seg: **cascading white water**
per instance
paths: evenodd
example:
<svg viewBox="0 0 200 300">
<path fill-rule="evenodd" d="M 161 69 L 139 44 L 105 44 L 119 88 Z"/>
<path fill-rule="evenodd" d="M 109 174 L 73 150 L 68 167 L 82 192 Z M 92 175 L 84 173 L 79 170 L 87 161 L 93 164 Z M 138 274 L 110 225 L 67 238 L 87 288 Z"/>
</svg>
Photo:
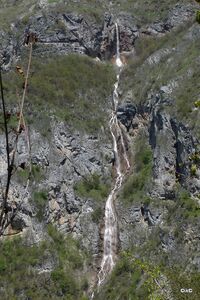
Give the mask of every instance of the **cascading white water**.
<svg viewBox="0 0 200 300">
<path fill-rule="evenodd" d="M 118 25 L 119 24 L 115 23 L 116 33 L 116 42 L 117 40 L 116 44 L 117 48 L 116 46 L 116 64 L 118 67 L 122 67 L 123 65 L 123 64 L 120 58 L 120 50 L 119 35 L 119 30 Z"/>
<path fill-rule="evenodd" d="M 130 168 L 129 160 L 126 152 L 124 140 L 121 128 L 118 122 L 117 115 L 117 110 L 119 98 L 118 94 L 119 76 L 120 71 L 123 64 L 120 58 L 119 40 L 119 36 L 118 23 L 115 24 L 116 32 L 117 47 L 116 56 L 116 64 L 119 68 L 118 71 L 117 80 L 114 85 L 113 98 L 113 109 L 110 120 L 109 125 L 113 141 L 113 148 L 115 159 L 116 178 L 112 189 L 110 193 L 106 202 L 105 211 L 105 225 L 104 238 L 103 259 L 102 259 L 100 271 L 98 275 L 98 288 L 105 279 L 107 274 L 111 272 L 114 266 L 116 261 L 117 247 L 117 239 L 118 241 L 117 232 L 117 218 L 114 204 L 116 197 L 117 193 L 121 187 L 125 173 L 121 170 L 125 169 L 122 166 L 122 160 L 121 156 L 119 152 L 119 146 L 117 141 L 120 141 L 123 152 L 123 156 L 126 162 L 126 171 Z"/>
</svg>

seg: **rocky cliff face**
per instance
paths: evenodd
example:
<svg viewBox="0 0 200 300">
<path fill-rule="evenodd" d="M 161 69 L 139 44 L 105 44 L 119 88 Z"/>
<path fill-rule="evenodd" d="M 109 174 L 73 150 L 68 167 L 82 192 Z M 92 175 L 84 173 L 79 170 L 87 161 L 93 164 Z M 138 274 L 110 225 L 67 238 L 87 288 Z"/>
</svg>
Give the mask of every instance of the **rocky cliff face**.
<svg viewBox="0 0 200 300">
<path fill-rule="evenodd" d="M 116 42 L 115 21 L 119 27 L 121 60 L 125 63 L 120 76 L 119 94 L 121 102 L 116 112 L 124 136 L 126 149 L 132 163 L 116 202 L 116 208 L 118 220 L 119 250 L 119 265 L 105 284 L 105 288 L 95 294 L 96 299 L 119 299 L 110 286 L 115 285 L 121 299 L 144 299 L 149 296 L 142 293 L 140 289 L 149 274 L 147 270 L 155 265 L 161 265 L 159 274 L 156 278 L 164 291 L 158 291 L 158 295 L 164 299 L 187 299 L 180 292 L 180 288 L 191 288 L 188 286 L 174 285 L 174 281 L 183 276 L 182 282 L 186 285 L 191 285 L 194 280 L 193 273 L 200 270 L 199 247 L 200 152 L 199 143 L 199 108 L 193 105 L 200 95 L 199 76 L 199 50 L 200 26 L 194 22 L 196 4 L 173 4 L 164 18 L 158 16 L 153 22 L 143 23 L 137 17 L 137 10 L 133 13 L 119 7 L 101 11 L 100 18 L 88 13 L 68 9 L 63 1 L 63 6 L 53 5 L 40 1 L 40 12 L 37 6 L 29 6 L 29 14 L 22 13 L 1 29 L 0 60 L 6 78 L 13 78 L 13 70 L 16 64 L 25 64 L 27 49 L 25 45 L 31 32 L 38 38 L 33 50 L 33 59 L 49 63 L 59 56 L 66 56 L 72 53 L 90 56 L 91 60 L 85 63 L 97 69 L 113 61 L 116 54 Z M 95 87 L 91 86 L 91 91 L 79 90 L 76 95 L 82 114 L 77 117 L 80 123 L 87 119 L 92 105 L 100 105 L 105 119 L 96 132 L 78 129 L 73 124 L 77 122 L 70 114 L 63 120 L 50 105 L 51 95 L 40 95 L 39 102 L 45 101 L 45 117 L 48 121 L 43 125 L 43 113 L 38 105 L 27 99 L 27 104 L 24 114 L 33 121 L 29 126 L 31 153 L 27 152 L 27 133 L 23 130 L 19 137 L 14 173 L 10 190 L 9 207 L 16 209 L 16 214 L 6 231 L 6 235 L 21 235 L 29 245 L 38 244 L 49 238 L 46 227 L 50 223 L 66 236 L 72 237 L 80 241 L 80 248 L 89 254 L 89 262 L 85 259 L 83 269 L 76 274 L 77 278 L 87 273 L 87 283 L 76 296 L 59 286 L 55 299 L 61 299 L 70 295 L 71 299 L 86 299 L 95 284 L 103 249 L 102 243 L 104 228 L 104 210 L 106 197 L 111 189 L 114 175 L 112 168 L 115 161 L 108 123 L 112 106 L 111 95 L 107 95 L 106 101 L 96 97 Z M 125 284 L 125 292 L 117 282 L 119 277 L 123 284 L 122 278 L 135 273 L 120 257 L 123 251 L 128 252 L 136 258 L 144 259 L 147 274 L 143 276 L 139 271 L 137 280 L 130 276 L 134 286 L 134 292 L 128 289 L 129 280 Z M 0 139 L 1 143 L 0 171 L 1 183 L 5 184 L 7 168 L 4 132 L 1 125 Z M 56 258 L 46 260 L 36 271 L 51 274 L 59 265 Z M 16 114 L 17 106 L 13 101 L 14 93 L 9 92 L 9 84 L 5 83 L 5 90 L 8 101 L 7 106 L 10 113 Z M 60 110 L 75 110 L 73 102 L 67 102 L 71 95 L 61 93 L 54 103 L 59 103 L 61 97 L 66 101 L 67 106 Z M 32 89 L 31 82 L 37 74 L 37 69 L 34 65 L 33 77 L 28 88 L 28 98 L 37 100 L 37 95 L 31 98 L 37 90 L 37 86 Z M 28 189 L 26 185 L 30 163 L 32 167 L 32 175 Z M 193 299 L 199 299 L 199 289 L 193 284 Z M 11 146 L 15 135 L 12 124 L 9 135 Z M 23 287 L 19 299 L 35 299 L 27 296 Z M 1 13 L 10 9 L 5 3 Z M 85 97 L 89 99 L 89 104 L 80 101 Z M 158 287 L 153 286 L 152 296 L 157 291 Z M 184 271 L 190 279 L 185 280 Z M 79 83 L 79 73 L 75 80 Z M 48 127 L 44 134 L 44 126 Z M 105 88 L 101 85 L 99 91 Z M 85 72 L 85 77 L 90 76 Z"/>
<path fill-rule="evenodd" d="M 64 9 L 62 13 L 56 13 L 53 11 L 42 12 L 39 14 L 35 14 L 29 18 L 28 23 L 22 27 L 22 21 L 20 20 L 14 24 L 12 24 L 10 36 L 8 36 L 3 30 L 1 35 L 2 41 L 1 58 L 4 68 L 8 69 L 12 62 L 16 62 L 17 59 L 21 54 L 23 50 L 23 45 L 29 32 L 34 32 L 38 39 L 35 51 L 35 55 L 40 55 L 45 56 L 55 54 L 77 53 L 89 55 L 91 57 L 97 57 L 101 59 L 111 59 L 116 53 L 115 18 L 109 13 L 105 13 L 99 25 L 96 21 L 83 15 L 76 13 L 67 13 Z M 126 14 L 119 16 L 120 28 L 120 51 L 129 51 L 133 50 L 134 42 L 138 36 L 139 32 L 139 28 L 136 26 L 135 21 L 131 16 Z M 18 31 L 18 36 L 15 35 Z"/>
</svg>

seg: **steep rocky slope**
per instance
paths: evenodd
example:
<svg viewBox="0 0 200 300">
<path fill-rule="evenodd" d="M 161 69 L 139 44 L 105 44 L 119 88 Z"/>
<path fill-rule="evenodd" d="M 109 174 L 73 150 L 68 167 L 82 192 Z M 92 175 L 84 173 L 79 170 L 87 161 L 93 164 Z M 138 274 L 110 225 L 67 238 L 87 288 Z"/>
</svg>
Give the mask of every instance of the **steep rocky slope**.
<svg viewBox="0 0 200 300">
<path fill-rule="evenodd" d="M 182 293 L 180 289 L 192 289 L 192 299 L 199 299 L 200 293 L 198 284 L 200 267 L 199 246 L 199 209 L 200 189 L 199 106 L 194 104 L 200 97 L 199 71 L 200 59 L 199 53 L 200 27 L 195 21 L 196 1 L 174 1 L 120 1 L 107 3 L 102 1 L 21 1 L 1 1 L 0 20 L 0 61 L 2 66 L 4 87 L 8 118 L 10 149 L 14 148 L 15 129 L 19 112 L 18 100 L 23 90 L 23 77 L 15 71 L 16 64 L 25 72 L 29 49 L 26 45 L 32 32 L 37 39 L 33 47 L 32 63 L 24 111 L 31 146 L 29 154 L 27 146 L 27 130 L 22 130 L 19 137 L 15 166 L 10 189 L 8 219 L 15 210 L 15 216 L 1 238 L 0 271 L 1 284 L 0 299 L 89 299 L 93 293 L 93 299 L 191 299 L 191 293 Z M 116 112 L 131 165 L 115 201 L 118 229 L 118 261 L 113 271 L 106 279 L 101 288 L 96 287 L 102 257 L 105 219 L 104 214 L 105 203 L 113 185 L 115 175 L 115 158 L 109 126 L 109 120 L 112 109 L 112 95 L 117 72 L 115 64 L 117 46 L 116 21 L 119 28 L 119 39 L 121 58 L 124 64 L 120 74 L 118 91 L 120 102 Z M 0 136 L 0 174 L 2 187 L 6 182 L 6 149 L 2 114 L 1 113 Z M 33 172 L 27 189 L 30 164 Z"/>
</svg>

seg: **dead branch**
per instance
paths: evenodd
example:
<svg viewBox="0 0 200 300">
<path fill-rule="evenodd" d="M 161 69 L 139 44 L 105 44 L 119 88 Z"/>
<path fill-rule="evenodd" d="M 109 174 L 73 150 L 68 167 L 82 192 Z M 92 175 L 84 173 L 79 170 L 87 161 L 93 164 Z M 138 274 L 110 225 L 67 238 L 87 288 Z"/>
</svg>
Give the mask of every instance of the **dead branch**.
<svg viewBox="0 0 200 300">
<path fill-rule="evenodd" d="M 0 216 L 0 236 L 2 235 L 15 216 L 17 212 L 12 209 L 11 210 L 11 215 L 9 219 L 8 216 L 8 210 L 9 212 L 7 201 L 8 203 L 8 196 L 10 188 L 11 180 L 12 174 L 13 176 L 13 171 L 18 142 L 19 136 L 21 132 L 21 125 L 23 121 L 24 123 L 23 111 L 26 93 L 27 91 L 28 81 L 30 70 L 32 55 L 33 44 L 31 42 L 30 44 L 30 48 L 28 64 L 26 73 L 24 86 L 23 93 L 20 105 L 20 109 L 19 118 L 14 145 L 14 148 L 11 155 L 11 159 L 10 156 L 9 142 L 8 131 L 7 120 L 6 116 L 5 103 L 4 97 L 2 79 L 2 75 L 0 78 L 1 93 L 3 109 L 4 119 L 4 123 L 6 139 L 6 143 L 7 163 L 7 178 L 5 192 L 3 192 L 2 197 L 3 202 L 2 203 L 2 208 Z M 29 177 L 28 179 L 27 186 L 29 185 Z"/>
</svg>

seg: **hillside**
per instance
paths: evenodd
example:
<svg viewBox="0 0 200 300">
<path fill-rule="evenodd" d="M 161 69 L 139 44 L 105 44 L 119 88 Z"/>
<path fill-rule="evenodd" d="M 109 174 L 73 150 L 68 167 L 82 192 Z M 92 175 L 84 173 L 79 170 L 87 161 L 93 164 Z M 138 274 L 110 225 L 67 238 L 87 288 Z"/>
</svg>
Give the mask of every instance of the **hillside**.
<svg viewBox="0 0 200 300">
<path fill-rule="evenodd" d="M 0 60 L 3 86 L 2 95 L 5 101 L 5 112 L 2 100 L 0 106 L 0 177 L 1 183 L 0 204 L 0 299 L 9 300 L 71 299 L 122 300 L 171 300 L 200 299 L 200 235 L 200 81 L 200 25 L 196 20 L 196 13 L 200 6 L 196 1 L 157 0 L 125 1 L 20 0 L 0 0 Z M 8 145 L 5 136 L 5 124 L 8 132 Z"/>
</svg>

